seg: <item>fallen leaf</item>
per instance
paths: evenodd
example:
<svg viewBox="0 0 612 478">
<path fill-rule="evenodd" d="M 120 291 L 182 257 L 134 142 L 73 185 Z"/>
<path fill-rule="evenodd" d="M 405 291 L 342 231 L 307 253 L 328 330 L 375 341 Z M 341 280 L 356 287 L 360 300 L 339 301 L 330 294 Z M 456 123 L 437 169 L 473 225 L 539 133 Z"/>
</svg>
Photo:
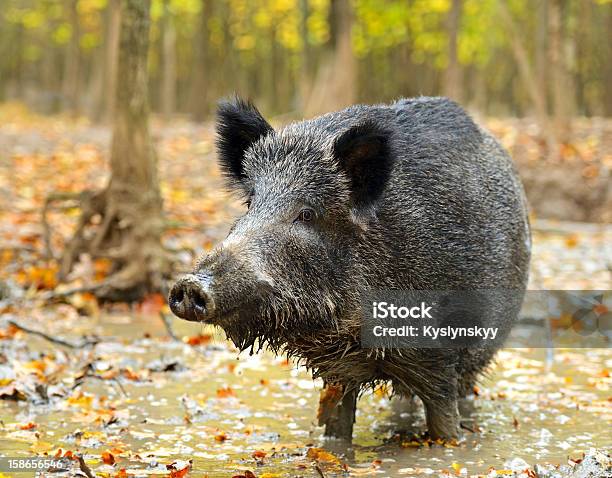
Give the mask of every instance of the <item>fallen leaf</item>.
<svg viewBox="0 0 612 478">
<path fill-rule="evenodd" d="M 104 463 L 108 465 L 114 465 L 115 463 L 115 458 L 113 454 L 109 452 L 104 452 L 103 454 L 102 452 L 101 458 L 103 462 Z"/>
<path fill-rule="evenodd" d="M 236 396 L 234 390 L 229 387 L 224 387 L 216 390 L 216 392 L 217 398 L 225 398 L 234 397 Z"/>
<path fill-rule="evenodd" d="M 187 344 L 191 346 L 197 346 L 206 344 L 210 342 L 212 338 L 212 336 L 208 334 L 201 334 L 194 336 L 184 337 L 183 341 Z"/>
<path fill-rule="evenodd" d="M 325 450 L 318 448 L 312 447 L 314 448 L 309 448 L 306 455 L 309 459 L 317 461 L 333 463 L 340 464 L 340 459 L 333 454 Z"/>
<path fill-rule="evenodd" d="M 319 426 L 323 426 L 328 421 L 337 405 L 341 399 L 343 394 L 343 386 L 340 384 L 326 384 L 320 393 L 317 415 Z"/>
</svg>

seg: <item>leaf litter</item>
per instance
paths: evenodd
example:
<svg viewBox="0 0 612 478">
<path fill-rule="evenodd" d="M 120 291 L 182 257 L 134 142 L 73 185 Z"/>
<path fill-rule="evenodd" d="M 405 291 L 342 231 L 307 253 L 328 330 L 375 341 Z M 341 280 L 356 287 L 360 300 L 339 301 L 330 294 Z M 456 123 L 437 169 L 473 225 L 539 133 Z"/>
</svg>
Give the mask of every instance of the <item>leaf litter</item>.
<svg viewBox="0 0 612 478">
<path fill-rule="evenodd" d="M 476 411 L 471 412 L 463 440 L 457 443 L 435 443 L 423 436 L 424 418 L 421 404 L 400 402 L 381 389 L 361 398 L 352 448 L 324 440 L 317 422 L 321 387 L 303 370 L 271 354 L 239 355 L 217 330 L 171 319 L 165 323 L 159 316 L 169 317 L 163 296 L 152 295 L 136 306 L 100 304 L 87 292 L 56 298 L 46 295 L 55 288 L 87 286 L 108 274 L 107 263 L 84 257 L 69 286 L 58 286 L 56 253 L 61 250 L 77 219 L 75 210 L 50 211 L 51 234 L 46 239 L 39 215 L 47 194 L 103 185 L 109 132 L 86 124 L 28 117 L 0 127 L 0 421 L 0 449 L 5 456 L 65 456 L 71 459 L 73 473 L 112 477 L 145 476 L 273 477 L 278 476 L 535 476 L 552 476 L 564 470 L 569 474 L 584 461 L 607 460 L 602 450 L 611 448 L 612 399 L 610 395 L 612 359 L 609 349 L 556 350 L 552 366 L 543 349 L 502 350 L 496 365 L 470 400 Z M 224 192 L 212 155 L 213 133 L 211 125 L 178 124 L 171 126 L 155 124 L 165 205 L 169 226 L 163 242 L 175 252 L 185 271 L 195 257 L 207 251 L 226 233 L 231 219 L 243 210 L 239 201 Z M 531 288 L 610 288 L 610 230 L 577 225 L 569 232 L 548 221 L 541 230 L 536 222 Z M 331 404 L 337 398 L 334 389 L 322 395 Z M 511 123 L 494 125 L 507 133 Z"/>
</svg>

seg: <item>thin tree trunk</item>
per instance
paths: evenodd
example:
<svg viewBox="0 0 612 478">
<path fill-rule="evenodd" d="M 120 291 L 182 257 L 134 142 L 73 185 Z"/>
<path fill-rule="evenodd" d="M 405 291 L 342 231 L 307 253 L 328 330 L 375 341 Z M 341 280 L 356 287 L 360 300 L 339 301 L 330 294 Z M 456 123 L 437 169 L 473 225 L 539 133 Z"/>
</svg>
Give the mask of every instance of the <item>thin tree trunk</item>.
<svg viewBox="0 0 612 478">
<path fill-rule="evenodd" d="M 80 50 L 79 46 L 80 38 L 80 33 L 78 11 L 78 0 L 67 0 L 66 8 L 71 28 L 71 35 L 70 40 L 67 46 L 66 55 L 63 84 L 63 94 L 65 101 L 65 107 L 74 114 L 78 113 L 79 86 L 80 64 Z"/>
<path fill-rule="evenodd" d="M 460 26 L 461 8 L 461 0 L 452 0 L 451 7 L 447 19 L 448 47 L 448 64 L 445 73 L 443 90 L 445 95 L 459 102 L 463 100 L 463 85 L 461 69 L 458 58 L 458 38 Z"/>
<path fill-rule="evenodd" d="M 609 80 L 612 76 L 612 8 L 607 8 L 607 13 L 604 25 L 607 25 L 604 46 L 604 57 L 601 63 L 603 71 L 602 78 Z M 604 92 L 604 114 L 609 117 L 612 117 L 612 88 L 604 86 L 603 88 Z M 600 6 L 600 11 L 603 6 Z"/>
<path fill-rule="evenodd" d="M 208 72 L 209 64 L 209 31 L 208 27 L 209 17 L 211 13 L 211 6 L 209 0 L 201 0 L 201 9 L 198 29 L 194 36 L 195 40 L 194 45 L 195 58 L 194 73 L 192 83 L 192 89 L 190 95 L 193 115 L 196 121 L 202 121 L 209 112 L 208 98 L 209 78 Z"/>
<path fill-rule="evenodd" d="M 162 29 L 162 89 L 162 96 L 161 100 L 162 112 L 166 119 L 170 118 L 175 111 L 176 107 L 176 82 L 177 78 L 176 65 L 176 33 L 169 2 L 169 0 L 164 0 L 164 9 L 162 19 L 163 24 Z"/>
<path fill-rule="evenodd" d="M 549 19 L 550 51 L 550 55 L 552 75 L 552 90 L 554 121 L 554 126 L 556 133 L 557 139 L 562 142 L 567 142 L 569 138 L 570 128 L 570 117 L 571 105 L 573 101 L 573 93 L 567 70 L 566 53 L 564 50 L 563 25 L 563 14 L 564 0 L 550 0 Z"/>
<path fill-rule="evenodd" d="M 533 106 L 535 115 L 541 130 L 547 143 L 549 152 L 556 149 L 557 140 L 551 127 L 547 111 L 546 100 L 538 87 L 538 81 L 534 75 L 527 51 L 521 39 L 521 37 L 516 25 L 504 1 L 499 3 L 499 10 L 504 24 L 509 34 L 511 49 L 517 65 L 520 77 Z"/>
<path fill-rule="evenodd" d="M 590 62 L 589 53 L 594 50 L 592 30 L 591 25 L 593 25 L 593 4 L 590 2 L 580 2 L 577 15 L 576 44 L 576 58 L 575 79 L 574 83 L 576 94 L 576 104 L 579 109 L 579 114 L 588 116 L 592 114 L 591 104 L 589 95 L 586 88 L 590 78 Z"/>
<path fill-rule="evenodd" d="M 535 72 L 538 85 L 539 95 L 544 98 L 548 97 L 547 85 L 549 65 L 547 48 L 548 42 L 548 0 L 538 0 L 536 13 L 537 17 L 536 37 L 535 46 Z"/>
<path fill-rule="evenodd" d="M 307 104 L 306 115 L 310 116 L 350 105 L 354 102 L 356 95 L 356 62 L 352 47 L 352 28 L 353 16 L 349 0 L 336 0 L 331 3 L 330 20 L 332 28 L 332 41 L 334 46 L 332 51 L 325 54 L 317 73 L 317 77 Z"/>
<path fill-rule="evenodd" d="M 300 0 L 300 34 L 302 45 L 302 49 L 300 70 L 299 91 L 299 107 L 302 113 L 305 111 L 307 102 L 312 90 L 312 70 L 313 66 L 312 57 L 312 49 L 309 42 L 308 33 L 308 17 L 310 13 L 309 4 L 309 0 Z"/>
<path fill-rule="evenodd" d="M 104 93 L 104 99 L 103 103 L 104 109 L 103 118 L 105 122 L 112 122 L 115 103 L 116 91 L 117 67 L 119 46 L 121 19 L 121 7 L 120 0 L 109 0 L 108 7 L 108 17 L 107 36 L 105 44 L 105 68 Z"/>
<path fill-rule="evenodd" d="M 473 80 L 474 96 L 472 100 L 474 108 L 481 114 L 487 114 L 487 88 L 485 66 L 476 66 L 473 72 Z"/>
<path fill-rule="evenodd" d="M 104 102 L 104 80 L 105 66 L 103 61 L 96 61 L 97 57 L 103 57 L 103 45 L 99 45 L 89 62 L 91 71 L 89 75 L 85 89 L 86 93 L 81 101 L 81 107 L 84 111 L 94 122 L 98 122 L 101 118 L 101 114 Z M 82 69 L 88 69 L 86 67 Z"/>
<path fill-rule="evenodd" d="M 355 101 L 356 91 L 356 63 L 354 53 L 352 47 L 352 34 L 353 14 L 349 0 L 335 0 L 334 5 L 337 9 L 336 63 L 334 77 L 336 81 L 334 86 L 339 106 L 346 106 L 351 104 Z"/>
</svg>

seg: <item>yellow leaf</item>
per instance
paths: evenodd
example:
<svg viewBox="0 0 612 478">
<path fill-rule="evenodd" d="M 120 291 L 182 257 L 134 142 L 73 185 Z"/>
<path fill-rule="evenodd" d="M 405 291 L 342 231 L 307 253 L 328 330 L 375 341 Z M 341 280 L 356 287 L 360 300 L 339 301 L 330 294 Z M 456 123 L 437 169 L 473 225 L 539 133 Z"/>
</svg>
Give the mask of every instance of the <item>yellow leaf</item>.
<svg viewBox="0 0 612 478">
<path fill-rule="evenodd" d="M 308 450 L 307 454 L 307 458 L 318 461 L 340 464 L 340 461 L 335 455 L 320 448 L 315 448 L 313 447 Z"/>
<path fill-rule="evenodd" d="M 87 395 L 79 394 L 75 396 L 73 396 L 68 398 L 67 402 L 71 405 L 79 406 L 83 408 L 90 408 L 92 404 L 93 398 L 94 397 Z"/>
<path fill-rule="evenodd" d="M 53 448 L 53 446 L 51 443 L 43 441 L 38 441 L 30 447 L 30 451 L 37 454 L 47 452 Z"/>
<path fill-rule="evenodd" d="M 575 234 L 573 234 L 568 236 L 565 240 L 565 245 L 569 248 L 573 248 L 577 246 L 579 242 L 579 237 Z"/>
</svg>

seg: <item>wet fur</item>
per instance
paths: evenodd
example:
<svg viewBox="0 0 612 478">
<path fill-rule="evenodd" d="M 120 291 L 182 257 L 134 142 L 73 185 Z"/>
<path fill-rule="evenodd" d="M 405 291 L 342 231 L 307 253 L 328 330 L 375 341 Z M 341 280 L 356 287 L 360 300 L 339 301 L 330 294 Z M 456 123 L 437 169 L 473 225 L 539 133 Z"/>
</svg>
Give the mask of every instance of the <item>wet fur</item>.
<svg viewBox="0 0 612 478">
<path fill-rule="evenodd" d="M 490 362 L 495 350 L 364 350 L 359 346 L 361 291 L 369 289 L 403 289 L 430 290 L 503 288 L 525 290 L 530 252 L 530 235 L 524 192 L 507 152 L 457 105 L 446 98 L 404 99 L 390 105 L 359 105 L 273 131 L 252 104 L 233 99 L 220 105 L 217 143 L 222 168 L 253 209 L 237 222 L 226 241 L 195 268 L 217 277 L 220 313 L 216 322 L 241 350 L 265 347 L 297 358 L 326 382 L 341 382 L 347 392 L 390 381 L 396 394 L 417 395 L 425 402 L 430 433 L 437 438 L 457 436 L 456 399 L 470 392 L 479 375 Z M 336 219 L 332 227 L 323 223 L 318 236 L 293 228 L 277 249 L 274 233 L 265 234 L 266 218 L 284 215 L 283 205 L 293 203 L 295 190 Z M 229 310 L 238 301 L 242 307 Z M 326 433 L 336 435 L 332 426 Z"/>
</svg>

